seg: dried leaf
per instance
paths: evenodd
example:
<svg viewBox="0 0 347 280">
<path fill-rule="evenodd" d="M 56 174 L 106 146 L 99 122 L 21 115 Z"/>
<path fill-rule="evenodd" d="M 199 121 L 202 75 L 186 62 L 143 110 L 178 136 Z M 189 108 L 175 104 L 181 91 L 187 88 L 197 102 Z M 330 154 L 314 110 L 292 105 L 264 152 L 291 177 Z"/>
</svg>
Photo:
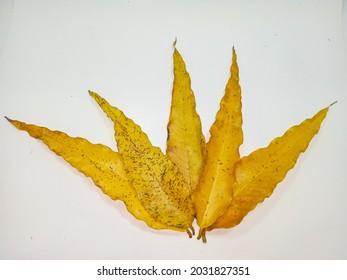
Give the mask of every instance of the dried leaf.
<svg viewBox="0 0 347 280">
<path fill-rule="evenodd" d="M 283 135 L 273 140 L 268 147 L 257 150 L 240 160 L 239 147 L 243 141 L 241 105 L 241 91 L 239 83 L 239 72 L 235 50 L 233 49 L 231 76 L 227 84 L 215 121 L 210 130 L 211 137 L 205 148 L 205 140 L 201 130 L 201 121 L 197 113 L 194 94 L 191 89 L 190 78 L 181 56 L 175 47 L 173 56 L 174 62 L 174 79 L 171 108 L 168 126 L 167 155 L 163 154 L 161 150 L 151 144 L 147 136 L 138 125 L 124 115 L 122 111 L 112 106 L 104 99 L 94 92 L 89 93 L 113 121 L 118 149 L 118 153 L 101 144 L 93 144 L 82 138 L 73 138 L 62 132 L 50 130 L 46 128 L 7 119 L 19 129 L 27 131 L 32 137 L 42 140 L 50 149 L 63 158 L 79 171 L 91 178 L 100 189 L 114 200 L 119 199 L 124 202 L 129 212 L 138 219 L 146 222 L 148 226 L 157 229 L 171 229 L 186 232 L 191 236 L 195 233 L 192 224 L 195 214 L 200 229 L 198 238 L 202 238 L 206 243 L 206 230 L 233 227 L 240 223 L 245 216 L 266 198 L 270 196 L 277 184 L 283 180 L 289 170 L 293 168 L 300 154 L 305 151 L 314 135 L 318 132 L 330 107 L 324 108 L 311 118 L 291 128 Z"/>
<path fill-rule="evenodd" d="M 221 101 L 219 110 L 216 116 L 216 119 L 210 130 L 211 137 L 206 146 L 206 158 L 199 184 L 196 190 L 193 194 L 193 199 L 196 206 L 196 215 L 198 224 L 200 227 L 200 232 L 198 238 L 201 236 L 206 243 L 205 230 L 216 221 L 218 217 L 224 214 L 231 202 L 235 184 L 234 167 L 235 163 L 239 161 L 239 147 L 243 141 L 241 103 L 241 89 L 239 83 L 239 72 L 235 50 L 233 48 L 233 56 L 231 70 L 231 76 L 227 84 L 224 95 Z"/>
<path fill-rule="evenodd" d="M 280 137 L 276 138 L 270 143 L 268 147 L 259 149 L 244 157 L 241 160 L 237 165 L 235 171 L 237 184 L 231 204 L 226 213 L 215 222 L 208 230 L 219 228 L 229 228 L 238 225 L 247 214 L 266 198 L 270 196 L 278 183 L 284 179 L 288 171 L 294 167 L 300 154 L 305 151 L 314 135 L 318 133 L 320 126 L 330 107 L 326 107 L 311 118 L 307 119 L 300 124 L 289 129 Z"/>
<path fill-rule="evenodd" d="M 190 196 L 190 189 L 176 165 L 172 162 L 168 156 L 163 154 L 159 148 L 152 146 L 147 136 L 136 123 L 125 116 L 123 112 L 116 108 L 111 106 L 107 101 L 94 92 L 89 93 L 97 102 L 104 111 L 114 122 L 115 134 L 118 150 L 122 156 L 126 171 L 129 179 L 136 191 L 139 199 L 145 208 L 153 218 L 169 226 L 184 229 L 189 233 L 189 229 L 192 229 L 192 222 L 194 218 L 193 206 Z"/>
<path fill-rule="evenodd" d="M 144 208 L 137 197 L 135 190 L 128 181 L 124 168 L 121 156 L 106 146 L 99 144 L 92 144 L 87 140 L 79 137 L 75 138 L 71 137 L 64 133 L 59 131 L 52 131 L 46 128 L 17 121 L 7 118 L 14 126 L 21 130 L 27 131 L 29 135 L 40 140 L 44 143 L 55 153 L 69 163 L 75 168 L 86 176 L 91 178 L 100 189 L 113 200 L 122 200 L 125 204 L 129 212 L 136 218 L 140 220 L 145 221 L 148 226 L 155 229 L 172 229 L 182 231 L 181 229 L 170 227 L 154 219 Z"/>
<path fill-rule="evenodd" d="M 179 52 L 175 48 L 173 56 L 174 64 L 174 80 L 173 84 L 171 108 L 168 128 L 167 153 L 173 162 L 177 165 L 185 180 L 194 191 L 198 183 L 203 166 L 205 147 L 205 139 L 202 133 L 202 130 L 200 118 L 196 111 L 196 106 L 194 94 L 191 88 L 191 81 L 184 62 Z"/>
</svg>

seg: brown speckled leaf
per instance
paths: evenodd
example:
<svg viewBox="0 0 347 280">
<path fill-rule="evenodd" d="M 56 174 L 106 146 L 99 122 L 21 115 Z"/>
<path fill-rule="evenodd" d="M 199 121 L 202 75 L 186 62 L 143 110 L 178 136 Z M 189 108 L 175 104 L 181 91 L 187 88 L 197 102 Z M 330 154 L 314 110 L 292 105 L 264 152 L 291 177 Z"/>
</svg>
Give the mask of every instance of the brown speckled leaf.
<svg viewBox="0 0 347 280">
<path fill-rule="evenodd" d="M 300 154 L 305 151 L 327 114 L 329 107 L 323 109 L 314 116 L 287 130 L 284 135 L 273 140 L 268 147 L 256 150 L 240 160 L 239 147 L 243 141 L 241 105 L 241 89 L 239 83 L 239 72 L 235 50 L 233 52 L 231 75 L 214 122 L 210 130 L 211 137 L 206 145 L 201 130 L 200 118 L 196 111 L 195 97 L 191 89 L 190 78 L 181 55 L 175 48 L 173 56 L 174 60 L 174 79 L 171 108 L 168 126 L 167 155 L 163 154 L 159 148 L 152 145 L 147 136 L 137 124 L 93 91 L 90 94 L 114 123 L 118 153 L 101 144 L 93 144 L 82 138 L 73 138 L 60 131 L 52 131 L 46 128 L 6 118 L 17 128 L 28 132 L 31 136 L 44 142 L 50 149 L 92 180 L 106 195 L 115 200 L 122 200 L 131 214 L 154 229 L 170 229 L 188 233 L 191 237 L 194 232 L 192 225 L 195 215 L 200 229 L 198 238 L 202 238 L 206 243 L 206 231 L 221 228 L 229 228 L 238 225 L 246 215 L 265 199 L 271 195 L 277 184 L 283 180 L 290 169 L 294 167 Z"/>
<path fill-rule="evenodd" d="M 89 93 L 97 102 L 104 111 L 114 122 L 115 134 L 118 150 L 122 156 L 128 177 L 135 189 L 138 197 L 142 204 L 153 218 L 169 226 L 184 229 L 189 233 L 189 229 L 192 229 L 192 222 L 194 218 L 194 214 L 193 207 L 190 195 L 190 189 L 176 165 L 172 162 L 168 156 L 163 154 L 159 148 L 152 145 L 146 135 L 137 124 L 125 116 L 123 112 L 116 108 L 111 106 L 107 101 L 94 92 Z"/>
<path fill-rule="evenodd" d="M 138 198 L 135 190 L 128 181 L 122 160 L 120 155 L 109 148 L 101 144 L 92 144 L 87 140 L 79 137 L 74 138 L 60 131 L 53 131 L 46 128 L 13 120 L 7 118 L 14 126 L 21 130 L 27 131 L 29 135 L 40 140 L 44 143 L 55 153 L 61 157 L 86 176 L 91 178 L 100 189 L 113 200 L 122 200 L 131 214 L 138 219 L 146 222 L 149 227 L 156 229 L 173 229 L 181 231 L 181 229 L 170 227 L 152 218 L 142 205 Z"/>
</svg>

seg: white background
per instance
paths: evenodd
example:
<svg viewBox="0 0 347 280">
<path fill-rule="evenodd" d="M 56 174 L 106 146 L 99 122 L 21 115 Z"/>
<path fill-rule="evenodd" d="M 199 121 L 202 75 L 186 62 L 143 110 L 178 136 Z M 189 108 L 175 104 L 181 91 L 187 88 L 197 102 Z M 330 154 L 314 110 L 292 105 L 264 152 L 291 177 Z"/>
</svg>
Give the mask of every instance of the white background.
<svg viewBox="0 0 347 280">
<path fill-rule="evenodd" d="M 314 138 L 306 153 L 301 156 L 296 166 L 276 189 L 273 195 L 249 214 L 239 226 L 228 230 L 217 230 L 209 233 L 207 245 L 176 232 L 151 230 L 131 216 L 120 201 L 114 202 L 100 192 L 92 182 L 51 152 L 40 142 L 17 130 L 4 119 L 0 121 L 0 259 L 347 259 L 347 174 L 346 170 L 347 142 L 346 116 L 347 74 L 347 38 L 344 38 L 342 1 L 323 0 L 253 1 L 117 1 L 111 0 L 77 1 L 2 1 L 0 6 L 0 115 L 56 129 L 115 148 L 112 124 L 88 94 L 87 90 L 94 90 L 121 109 L 147 132 L 153 144 L 165 150 L 166 132 L 172 85 L 172 43 L 177 36 L 177 46 L 186 61 L 206 137 L 213 121 L 228 78 L 232 46 L 237 49 L 240 72 L 240 80 L 243 92 L 244 143 L 241 149 L 242 156 L 264 146 L 291 126 L 300 122 L 334 101 L 339 101 L 330 110 L 318 136 Z"/>
</svg>

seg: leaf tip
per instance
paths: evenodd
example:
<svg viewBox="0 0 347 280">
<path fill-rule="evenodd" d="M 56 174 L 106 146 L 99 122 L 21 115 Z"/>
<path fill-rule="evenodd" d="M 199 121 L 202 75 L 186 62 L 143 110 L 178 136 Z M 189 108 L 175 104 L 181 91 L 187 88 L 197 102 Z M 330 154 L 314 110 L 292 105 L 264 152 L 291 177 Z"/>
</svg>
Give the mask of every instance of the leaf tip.
<svg viewBox="0 0 347 280">
<path fill-rule="evenodd" d="M 236 49 L 234 45 L 233 44 L 232 51 L 233 55 L 236 55 Z"/>
<path fill-rule="evenodd" d="M 11 123 L 14 121 L 6 116 L 4 116 L 5 119 Z"/>
<path fill-rule="evenodd" d="M 337 103 L 339 101 L 336 101 L 332 103 L 327 107 L 330 107 Z"/>
<path fill-rule="evenodd" d="M 233 46 L 232 51 L 232 59 L 233 63 L 236 63 L 237 59 L 237 54 L 236 53 L 235 46 Z"/>
<path fill-rule="evenodd" d="M 19 127 L 17 125 L 19 122 L 10 118 L 6 116 L 3 117 L 9 122 L 16 127 Z"/>
<path fill-rule="evenodd" d="M 101 98 L 97 93 L 90 90 L 88 90 L 89 95 L 95 100 L 97 101 L 97 99 Z"/>
<path fill-rule="evenodd" d="M 176 36 L 175 39 L 173 43 L 173 47 L 176 48 L 177 38 Z"/>
</svg>

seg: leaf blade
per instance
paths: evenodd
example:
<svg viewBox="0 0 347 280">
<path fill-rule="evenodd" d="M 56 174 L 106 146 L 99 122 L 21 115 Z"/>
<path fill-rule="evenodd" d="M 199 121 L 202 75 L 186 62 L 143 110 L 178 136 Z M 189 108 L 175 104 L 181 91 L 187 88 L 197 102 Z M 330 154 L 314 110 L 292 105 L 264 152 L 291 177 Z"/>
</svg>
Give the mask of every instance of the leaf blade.
<svg viewBox="0 0 347 280">
<path fill-rule="evenodd" d="M 301 153 L 305 152 L 312 138 L 319 132 L 322 121 L 325 119 L 330 106 L 321 110 L 312 117 L 305 120 L 301 123 L 288 129 L 283 135 L 274 139 L 267 147 L 256 150 L 246 157 L 243 157 L 237 165 L 235 171 L 237 183 L 233 200 L 226 213 L 217 220 L 208 230 L 212 230 L 218 228 L 229 228 L 238 225 L 249 212 L 253 210 L 256 206 L 270 196 L 276 187 L 285 177 L 288 171 L 294 167 Z"/>
<path fill-rule="evenodd" d="M 185 180 L 189 185 L 193 191 L 196 187 L 199 181 L 203 166 L 205 150 L 205 138 L 202 132 L 202 127 L 200 118 L 196 110 L 196 104 L 194 94 L 191 88 L 191 82 L 189 74 L 186 69 L 185 62 L 175 46 L 173 55 L 174 67 L 174 79 L 172 93 L 172 99 L 168 127 L 167 154 L 180 170 Z"/>
<path fill-rule="evenodd" d="M 122 111 L 112 106 L 103 98 L 96 93 L 90 91 L 90 94 L 109 117 L 113 120 L 115 129 L 115 136 L 118 149 L 122 156 L 128 176 L 137 193 L 138 197 L 142 204 L 154 219 L 158 220 L 169 226 L 184 229 L 189 233 L 194 216 L 192 202 L 190 198 L 190 189 L 177 167 L 168 156 L 164 155 L 158 147 L 153 147 L 147 136 L 138 125 L 124 115 Z"/>
<path fill-rule="evenodd" d="M 234 166 L 239 159 L 239 147 L 243 141 L 241 103 L 241 89 L 239 83 L 239 71 L 235 49 L 233 49 L 233 55 L 232 64 L 230 69 L 231 75 L 226 86 L 225 93 L 220 103 L 220 108 L 216 115 L 216 119 L 210 130 L 211 137 L 206 146 L 206 156 L 204 168 L 202 172 L 199 184 L 196 190 L 193 194 L 194 202 L 196 206 L 196 210 L 197 220 L 200 227 L 200 234 L 205 242 L 204 230 L 213 224 L 219 216 L 223 214 L 231 202 L 232 198 L 232 193 L 235 185 Z"/>
<path fill-rule="evenodd" d="M 74 138 L 61 131 L 53 131 L 46 128 L 6 118 L 10 123 L 20 130 L 24 130 L 32 137 L 42 141 L 52 151 L 69 163 L 73 167 L 82 173 L 87 177 L 91 178 L 95 184 L 108 196 L 114 200 L 119 200 L 123 201 L 129 211 L 136 219 L 144 221 L 150 227 L 156 229 L 169 229 L 166 225 L 153 219 L 140 203 L 135 191 L 127 179 L 121 156 L 106 146 L 99 144 L 94 144 L 83 138 L 78 137 Z"/>
</svg>

